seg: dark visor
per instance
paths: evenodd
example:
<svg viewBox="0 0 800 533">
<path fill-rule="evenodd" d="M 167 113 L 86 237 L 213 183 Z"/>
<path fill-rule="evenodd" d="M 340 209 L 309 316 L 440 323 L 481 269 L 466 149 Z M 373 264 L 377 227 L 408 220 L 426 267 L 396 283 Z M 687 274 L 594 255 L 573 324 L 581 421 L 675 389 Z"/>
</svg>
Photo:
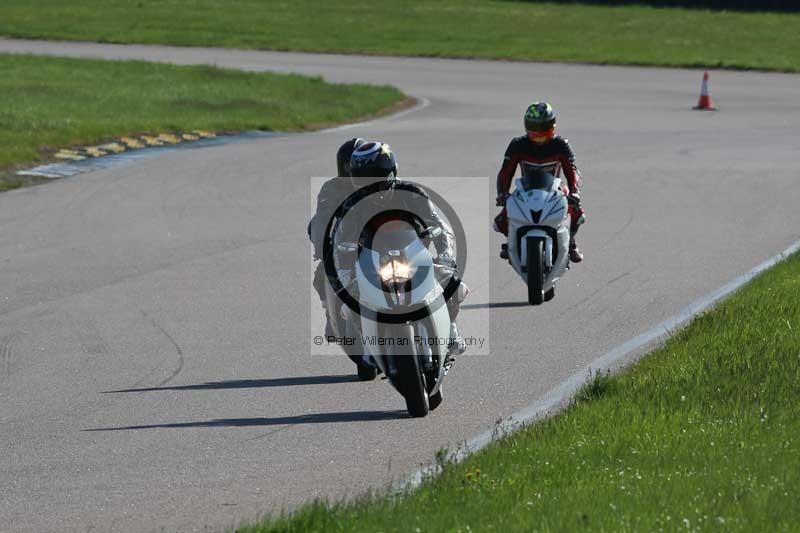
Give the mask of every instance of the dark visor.
<svg viewBox="0 0 800 533">
<path fill-rule="evenodd" d="M 394 170 L 390 168 L 383 168 L 367 165 L 360 168 L 351 168 L 351 176 L 358 178 L 387 178 Z"/>
<path fill-rule="evenodd" d="M 541 122 L 536 122 L 526 121 L 526 130 L 531 131 L 544 132 L 549 130 L 554 127 L 556 121 L 552 120 L 553 121 Z"/>
</svg>

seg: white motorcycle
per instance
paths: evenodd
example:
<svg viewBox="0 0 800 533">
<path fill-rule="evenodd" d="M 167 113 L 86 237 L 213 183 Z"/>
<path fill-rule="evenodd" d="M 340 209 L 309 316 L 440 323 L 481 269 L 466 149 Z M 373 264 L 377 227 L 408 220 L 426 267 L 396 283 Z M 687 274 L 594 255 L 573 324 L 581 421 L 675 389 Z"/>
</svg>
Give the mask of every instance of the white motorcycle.
<svg viewBox="0 0 800 533">
<path fill-rule="evenodd" d="M 528 288 L 528 300 L 531 305 L 539 305 L 554 298 L 556 284 L 569 267 L 568 251 L 570 239 L 568 205 L 567 199 L 561 188 L 561 180 L 546 172 L 535 172 L 516 179 L 514 192 L 506 198 L 506 204 L 508 219 L 508 254 L 510 264 L 526 283 Z"/>
<path fill-rule="evenodd" d="M 344 338 L 355 340 L 347 354 L 358 364 L 360 378 L 367 379 L 369 365 L 376 365 L 405 399 L 408 412 L 413 417 L 424 417 L 442 402 L 442 383 L 451 366 L 447 353 L 450 342 L 450 316 L 445 298 L 445 291 L 453 292 L 452 297 L 457 298 L 461 295 L 448 284 L 443 288 L 439 280 L 443 274 L 458 285 L 458 279 L 450 276 L 456 271 L 435 263 L 428 247 L 430 240 L 441 235 L 441 228 L 430 227 L 418 233 L 410 223 L 393 222 L 382 227 L 367 243 L 342 242 L 337 245 L 337 255 L 356 257 L 354 279 L 344 287 L 348 293 L 358 290 L 358 297 L 351 300 L 351 305 L 340 303 L 340 316 L 333 328 L 341 329 Z M 355 300 L 358 310 L 351 308 Z"/>
</svg>

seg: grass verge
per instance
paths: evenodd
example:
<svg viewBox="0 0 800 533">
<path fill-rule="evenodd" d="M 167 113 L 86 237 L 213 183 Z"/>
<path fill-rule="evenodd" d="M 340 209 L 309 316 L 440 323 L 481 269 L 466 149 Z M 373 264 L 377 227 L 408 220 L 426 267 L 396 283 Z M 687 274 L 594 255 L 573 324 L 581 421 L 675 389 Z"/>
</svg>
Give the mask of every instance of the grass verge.
<svg viewBox="0 0 800 533">
<path fill-rule="evenodd" d="M 309 129 L 374 116 L 405 101 L 405 96 L 395 88 L 325 83 L 321 78 L 268 73 L 251 73 L 205 66 L 179 66 L 133 61 L 103 61 L 0 54 L 0 154 L 0 190 L 28 184 L 31 180 L 13 175 L 13 170 L 24 164 L 46 159 L 58 147 L 97 143 L 127 134 L 199 129 L 216 131 L 261 130 L 295 131 Z"/>
<path fill-rule="evenodd" d="M 72 3 L 61 0 L 4 0 L 0 6 L 0 34 L 11 37 L 234 47 L 267 49 L 422 56 L 471 57 L 576 62 L 759 69 L 798 71 L 800 67 L 800 14 L 774 13 L 751 13 L 637 6 L 601 6 L 501 0 L 409 0 L 381 3 L 378 9 L 355 0 L 301 0 L 285 1 L 239 0 L 223 2 L 216 0 L 80 0 Z"/>
<path fill-rule="evenodd" d="M 490 446 L 459 465 L 445 465 L 444 473 L 404 497 L 385 498 L 370 496 L 351 504 L 312 504 L 287 517 L 274 518 L 239 532 L 296 531 L 658 531 L 662 530 L 797 531 L 800 515 L 800 255 L 796 255 L 757 278 L 713 310 L 701 316 L 623 376 L 599 376 L 583 390 L 568 410 Z"/>
</svg>

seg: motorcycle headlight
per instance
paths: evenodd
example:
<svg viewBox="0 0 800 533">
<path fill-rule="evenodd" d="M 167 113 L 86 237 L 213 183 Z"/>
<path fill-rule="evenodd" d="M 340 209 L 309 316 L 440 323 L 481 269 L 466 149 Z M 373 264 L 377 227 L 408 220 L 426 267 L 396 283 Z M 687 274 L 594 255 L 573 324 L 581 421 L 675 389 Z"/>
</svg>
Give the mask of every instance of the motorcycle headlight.
<svg viewBox="0 0 800 533">
<path fill-rule="evenodd" d="M 415 268 L 404 261 L 394 258 L 384 263 L 379 272 L 381 279 L 385 282 L 406 282 L 414 275 Z"/>
</svg>

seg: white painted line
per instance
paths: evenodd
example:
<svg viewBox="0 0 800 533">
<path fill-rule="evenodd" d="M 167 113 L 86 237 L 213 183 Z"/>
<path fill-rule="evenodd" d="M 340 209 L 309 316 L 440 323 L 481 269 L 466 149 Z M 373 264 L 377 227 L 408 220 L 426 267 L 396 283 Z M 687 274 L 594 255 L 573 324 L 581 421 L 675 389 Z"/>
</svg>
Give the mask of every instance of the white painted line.
<svg viewBox="0 0 800 533">
<path fill-rule="evenodd" d="M 417 102 L 413 107 L 404 110 L 397 113 L 362 122 L 342 125 L 323 130 L 319 130 L 319 133 L 325 133 L 343 131 L 358 127 L 366 127 L 378 122 L 381 122 L 389 119 L 394 120 L 424 109 L 430 105 L 430 101 L 426 98 L 421 97 L 416 98 Z"/>
<path fill-rule="evenodd" d="M 633 352 L 667 336 L 672 331 L 685 325 L 692 319 L 712 306 L 751 280 L 756 276 L 800 250 L 799 240 L 782 252 L 763 262 L 751 270 L 709 294 L 700 298 L 675 315 L 660 323 L 644 333 L 616 347 L 573 374 L 548 392 L 544 397 L 487 430 L 467 441 L 458 449 L 447 454 L 446 460 L 450 462 L 461 462 L 473 453 L 485 447 L 498 438 L 522 429 L 523 427 L 543 418 L 555 411 L 583 387 L 591 378 L 591 374 L 610 370 L 617 363 Z M 415 472 L 404 481 L 396 485 L 395 490 L 399 492 L 419 486 L 424 479 L 438 473 L 440 468 L 436 465 L 432 465 Z"/>
<path fill-rule="evenodd" d="M 67 167 L 67 165 L 60 165 L 54 164 L 52 165 L 40 166 L 27 170 L 16 171 L 16 174 L 22 176 L 42 177 L 52 179 L 65 177 L 67 174 L 58 170 L 62 167 Z"/>
</svg>

